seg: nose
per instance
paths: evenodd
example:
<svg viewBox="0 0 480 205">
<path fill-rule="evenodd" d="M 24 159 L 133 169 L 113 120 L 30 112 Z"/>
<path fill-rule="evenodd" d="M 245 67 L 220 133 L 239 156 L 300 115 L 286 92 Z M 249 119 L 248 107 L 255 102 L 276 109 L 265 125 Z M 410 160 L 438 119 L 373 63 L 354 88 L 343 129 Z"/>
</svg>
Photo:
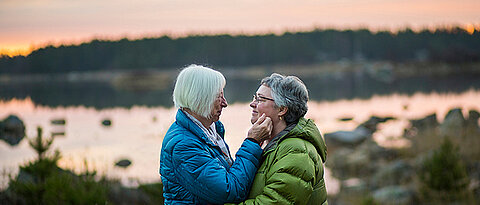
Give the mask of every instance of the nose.
<svg viewBox="0 0 480 205">
<path fill-rule="evenodd" d="M 252 102 L 248 105 L 252 108 L 255 108 L 257 104 L 255 100 L 256 99 L 252 100 Z"/>
<path fill-rule="evenodd" d="M 222 100 L 222 104 L 221 102 L 222 107 L 227 107 L 228 105 L 228 103 L 225 97 L 223 95 Z"/>
</svg>

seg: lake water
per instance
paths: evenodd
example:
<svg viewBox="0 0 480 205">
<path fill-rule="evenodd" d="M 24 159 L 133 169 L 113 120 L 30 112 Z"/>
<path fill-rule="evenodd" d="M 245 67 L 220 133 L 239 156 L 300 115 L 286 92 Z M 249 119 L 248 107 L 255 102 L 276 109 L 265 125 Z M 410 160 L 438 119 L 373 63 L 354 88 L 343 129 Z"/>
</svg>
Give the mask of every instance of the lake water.
<svg viewBox="0 0 480 205">
<path fill-rule="evenodd" d="M 36 127 L 41 125 L 47 138 L 53 133 L 65 132 L 65 136 L 56 136 L 52 148 L 60 150 L 63 156 L 59 163 L 61 167 L 73 169 L 79 172 L 85 170 L 84 161 L 88 162 L 90 170 L 95 168 L 101 174 L 120 179 L 126 185 L 133 186 L 143 183 L 159 181 L 158 169 L 159 165 L 159 151 L 164 134 L 174 119 L 176 111 L 173 107 L 171 97 L 174 79 L 180 70 L 169 71 L 127 72 L 112 71 L 106 72 L 34 75 L 8 76 L 0 75 L 0 121 L 11 114 L 17 115 L 25 122 L 27 138 L 36 137 Z M 408 141 L 401 138 L 404 129 L 408 124 L 408 119 L 419 118 L 436 112 L 440 121 L 451 108 L 461 107 L 466 114 L 469 109 L 480 110 L 480 73 L 453 72 L 448 75 L 396 75 L 406 68 L 397 68 L 392 64 L 362 64 L 357 67 L 335 62 L 322 67 L 308 66 L 273 70 L 272 66 L 264 66 L 259 68 L 222 70 L 227 79 L 225 94 L 230 105 L 224 110 L 221 119 L 226 128 L 226 140 L 234 154 L 243 140 L 250 125 L 250 110 L 248 103 L 261 78 L 273 72 L 296 75 L 302 79 L 309 89 L 311 99 L 306 117 L 313 119 L 323 133 L 353 129 L 372 115 L 383 116 L 392 116 L 398 119 L 380 125 L 380 130 L 373 135 L 374 139 L 383 146 L 408 146 Z M 7 187 L 7 174 L 17 174 L 18 166 L 34 159 L 35 155 L 25 138 L 19 145 L 12 147 L 0 140 L 0 188 Z M 328 193 L 335 193 L 339 187 L 338 181 L 331 177 L 327 168 L 326 178 Z M 114 166 L 115 162 L 124 158 L 131 160 L 133 164 L 125 169 Z M 55 125 L 50 122 L 57 119 L 66 119 L 66 125 Z M 111 119 L 111 126 L 102 126 L 102 120 Z M 352 121 L 342 122 L 337 119 L 351 117 Z M 461 69 L 454 66 L 453 70 Z"/>
<path fill-rule="evenodd" d="M 259 83 L 262 78 L 269 75 L 273 72 L 277 72 L 287 75 L 295 75 L 301 78 L 309 90 L 309 98 L 314 101 L 334 101 L 346 99 L 369 99 L 376 95 L 388 95 L 395 93 L 406 95 L 412 95 L 416 93 L 430 93 L 434 92 L 443 93 L 461 93 L 471 89 L 480 89 L 480 72 L 463 73 L 459 72 L 447 74 L 433 74 L 403 75 L 394 73 L 403 71 L 403 67 L 392 69 L 389 75 L 379 75 L 383 72 L 372 73 L 367 65 L 360 65 L 351 69 L 356 71 L 344 71 L 346 66 L 334 64 L 319 68 L 314 67 L 298 68 L 287 68 L 283 70 L 271 70 L 268 66 L 243 70 L 223 70 L 227 80 L 225 95 L 230 103 L 246 103 L 251 100 L 253 92 L 257 89 Z M 0 76 L 0 100 L 22 99 L 29 98 L 38 105 L 43 105 L 51 107 L 64 106 L 79 106 L 94 107 L 99 109 L 119 107 L 129 107 L 141 105 L 146 106 L 157 106 L 170 107 L 174 105 L 171 97 L 175 78 L 180 70 L 171 70 L 169 71 L 150 71 L 142 73 L 132 73 L 120 71 L 85 73 L 54 74 L 18 76 Z M 380 68 L 390 68 L 390 64 L 380 64 Z M 453 67 L 452 70 L 461 70 L 461 68 Z M 332 71 L 322 71 L 328 68 Z"/>
<path fill-rule="evenodd" d="M 77 171 L 85 170 L 84 160 L 88 161 L 90 169 L 95 169 L 101 174 L 105 174 L 109 177 L 121 179 L 124 184 L 134 186 L 143 183 L 159 181 L 158 169 L 159 165 L 159 152 L 164 134 L 174 119 L 176 109 L 163 106 L 132 106 L 128 108 L 120 107 L 101 109 L 90 107 L 70 105 L 50 107 L 36 104 L 29 98 L 18 100 L 16 98 L 0 101 L 0 120 L 11 114 L 17 115 L 25 124 L 27 137 L 32 138 L 36 136 L 36 126 L 42 126 L 46 137 L 53 132 L 65 132 L 65 136 L 56 136 L 53 145 L 54 149 L 59 149 L 63 156 L 59 163 L 61 167 L 73 169 Z M 392 116 L 398 119 L 381 125 L 379 131 L 372 136 L 380 144 L 384 146 L 408 146 L 408 141 L 402 138 L 403 128 L 408 126 L 408 119 L 420 118 L 435 112 L 441 122 L 450 108 L 461 107 L 466 115 L 471 108 L 480 111 L 480 90 L 471 89 L 456 93 L 439 93 L 391 94 L 379 96 L 373 95 L 367 99 L 356 98 L 332 101 L 325 101 L 319 100 L 308 102 L 309 110 L 306 117 L 313 119 L 321 131 L 325 133 L 340 130 L 350 130 L 373 115 L 382 116 Z M 250 125 L 249 121 L 251 111 L 246 102 L 236 102 L 229 105 L 220 117 L 226 128 L 226 141 L 230 146 L 234 154 L 243 140 Z M 18 146 L 12 147 L 1 141 L 0 146 L 0 163 L 3 174 L 0 180 L 2 189 L 7 185 L 6 173 L 17 174 L 19 165 L 35 159 L 35 154 L 25 138 Z M 339 187 L 338 181 L 331 177 L 327 170 L 326 180 L 328 193 L 335 193 Z M 126 169 L 113 166 L 116 161 L 125 158 L 129 159 L 134 163 Z M 65 126 L 52 124 L 50 120 L 65 119 Z M 111 119 L 112 125 L 107 127 L 102 125 L 103 119 Z M 352 121 L 342 122 L 337 119 L 351 117 Z"/>
</svg>

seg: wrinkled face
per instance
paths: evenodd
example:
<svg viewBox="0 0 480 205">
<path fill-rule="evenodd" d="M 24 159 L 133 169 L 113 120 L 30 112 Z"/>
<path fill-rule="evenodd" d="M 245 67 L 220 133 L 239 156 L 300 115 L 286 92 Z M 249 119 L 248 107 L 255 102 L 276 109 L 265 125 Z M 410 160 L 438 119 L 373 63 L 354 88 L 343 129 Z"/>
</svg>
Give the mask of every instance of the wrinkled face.
<svg viewBox="0 0 480 205">
<path fill-rule="evenodd" d="M 265 113 L 267 117 L 269 117 L 274 121 L 278 120 L 278 117 L 279 109 L 275 107 L 275 103 L 271 94 L 271 88 L 268 87 L 264 85 L 261 85 L 256 92 L 251 103 L 250 102 L 250 106 L 252 109 L 252 113 L 251 122 L 252 124 L 256 122 L 259 117 L 264 113 Z"/>
<path fill-rule="evenodd" d="M 210 119 L 213 121 L 211 122 L 215 122 L 219 120 L 221 113 L 223 108 L 227 107 L 228 105 L 226 98 L 225 99 L 223 89 L 218 95 L 215 101 L 214 102 L 213 108 L 210 116 L 212 117 Z"/>
</svg>

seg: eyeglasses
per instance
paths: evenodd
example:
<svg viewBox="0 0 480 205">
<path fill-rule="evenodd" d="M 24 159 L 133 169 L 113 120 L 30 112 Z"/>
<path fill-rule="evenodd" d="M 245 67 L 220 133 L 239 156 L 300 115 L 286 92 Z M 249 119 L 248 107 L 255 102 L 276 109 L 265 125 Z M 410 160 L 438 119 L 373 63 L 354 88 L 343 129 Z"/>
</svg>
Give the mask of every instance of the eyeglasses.
<svg viewBox="0 0 480 205">
<path fill-rule="evenodd" d="M 253 99 L 252 99 L 255 103 L 264 102 L 267 100 L 274 101 L 274 99 L 261 96 L 259 96 L 256 94 L 254 94 L 253 97 Z"/>
</svg>

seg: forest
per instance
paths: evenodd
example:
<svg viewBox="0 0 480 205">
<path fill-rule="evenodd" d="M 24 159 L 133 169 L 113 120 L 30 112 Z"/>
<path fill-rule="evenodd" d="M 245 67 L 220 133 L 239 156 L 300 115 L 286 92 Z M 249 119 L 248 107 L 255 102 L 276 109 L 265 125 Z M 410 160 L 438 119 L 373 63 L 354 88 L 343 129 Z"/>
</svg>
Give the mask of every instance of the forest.
<svg viewBox="0 0 480 205">
<path fill-rule="evenodd" d="M 340 60 L 365 61 L 416 62 L 429 62 L 455 64 L 476 62 L 480 61 L 480 33 L 477 29 L 472 33 L 458 27 L 452 28 L 439 28 L 432 30 L 425 29 L 420 31 L 414 31 L 408 28 L 397 32 L 383 31 L 374 32 L 366 29 L 350 30 L 318 29 L 307 32 L 287 32 L 280 35 L 271 34 L 257 35 L 195 35 L 178 38 L 163 36 L 152 38 L 111 40 L 97 39 L 77 45 L 46 46 L 35 50 L 27 56 L 0 56 L 0 74 L 57 73 L 79 72 L 90 71 L 164 69 L 180 68 L 192 63 L 208 65 L 215 67 L 229 67 L 237 69 L 257 65 L 307 65 Z"/>
</svg>

